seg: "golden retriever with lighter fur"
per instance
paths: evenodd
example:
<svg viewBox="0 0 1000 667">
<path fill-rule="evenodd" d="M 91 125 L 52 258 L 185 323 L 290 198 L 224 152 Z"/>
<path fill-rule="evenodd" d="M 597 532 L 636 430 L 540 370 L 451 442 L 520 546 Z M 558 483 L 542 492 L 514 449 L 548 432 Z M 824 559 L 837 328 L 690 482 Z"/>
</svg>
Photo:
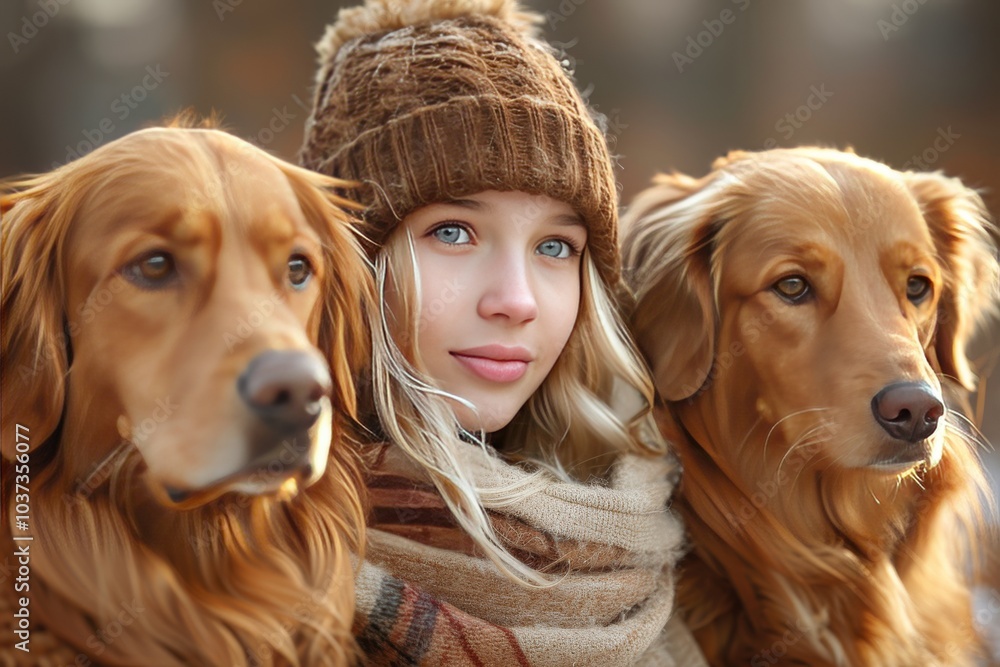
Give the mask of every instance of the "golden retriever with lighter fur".
<svg viewBox="0 0 1000 667">
<path fill-rule="evenodd" d="M 676 443 L 685 468 L 678 504 L 690 532 L 693 550 L 680 567 L 679 608 L 712 665 L 814 665 L 901 667 L 973 664 L 981 649 L 970 607 L 970 539 L 978 525 L 985 492 L 975 429 L 961 413 L 966 393 L 977 385 L 965 349 L 981 317 L 998 303 L 998 265 L 982 198 L 958 181 L 935 173 L 901 173 L 873 160 L 830 149 L 803 148 L 728 155 L 703 179 L 667 174 L 635 199 L 624 220 L 624 268 L 636 300 L 630 321 L 663 400 L 659 415 L 664 432 Z"/>
<path fill-rule="evenodd" d="M 352 377 L 366 353 L 363 306 L 371 296 L 371 282 L 342 201 L 331 192 L 344 183 L 284 163 L 241 140 L 215 129 L 155 128 L 128 135 L 48 174 L 9 183 L 2 195 L 2 451 L 4 458 L 4 544 L 30 545 L 30 588 L 18 594 L 28 599 L 33 628 L 45 627 L 88 660 L 115 665 L 347 665 L 355 651 L 350 629 L 354 610 L 352 552 L 360 549 L 364 525 L 358 470 L 348 440 L 356 402 Z M 23 496 L 29 520 L 15 516 Z"/>
</svg>

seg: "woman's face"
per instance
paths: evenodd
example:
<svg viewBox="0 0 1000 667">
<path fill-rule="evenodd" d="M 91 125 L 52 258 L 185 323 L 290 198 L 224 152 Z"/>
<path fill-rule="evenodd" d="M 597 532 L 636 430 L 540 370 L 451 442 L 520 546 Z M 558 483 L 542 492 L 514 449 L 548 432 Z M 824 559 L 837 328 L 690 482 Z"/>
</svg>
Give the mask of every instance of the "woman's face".
<svg viewBox="0 0 1000 667">
<path fill-rule="evenodd" d="M 487 191 L 458 200 L 428 205 L 406 216 L 395 234 L 411 233 L 419 272 L 420 310 L 417 325 L 404 324 L 402 330 L 416 330 L 420 366 L 443 390 L 472 402 L 476 412 L 456 403 L 456 414 L 464 429 L 492 432 L 506 426 L 548 375 L 571 335 L 580 308 L 581 254 L 588 238 L 585 225 L 568 204 L 544 196 L 515 192 Z M 395 318 L 404 317 L 400 300 L 391 285 L 386 300 Z"/>
</svg>

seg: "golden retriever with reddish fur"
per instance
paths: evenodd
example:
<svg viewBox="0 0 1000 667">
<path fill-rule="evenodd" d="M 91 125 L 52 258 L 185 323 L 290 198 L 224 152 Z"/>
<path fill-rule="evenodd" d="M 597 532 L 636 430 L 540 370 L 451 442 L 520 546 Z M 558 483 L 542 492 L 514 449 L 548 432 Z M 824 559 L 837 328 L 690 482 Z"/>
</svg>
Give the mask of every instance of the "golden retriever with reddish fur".
<svg viewBox="0 0 1000 667">
<path fill-rule="evenodd" d="M 969 541 L 979 521 L 985 491 L 973 427 L 958 411 L 975 382 L 964 349 L 978 322 L 998 301 L 998 265 L 983 200 L 957 180 L 930 173 L 899 173 L 879 163 L 836 150 L 804 148 L 728 155 L 704 179 L 665 174 L 635 200 L 624 220 L 624 265 L 636 301 L 630 322 L 664 401 L 659 414 L 664 432 L 676 443 L 685 468 L 678 506 L 686 520 L 693 547 L 679 574 L 679 608 L 712 665 L 816 665 L 902 667 L 972 664 L 981 650 L 970 608 Z"/>
<path fill-rule="evenodd" d="M 371 296 L 371 282 L 341 200 L 330 193 L 343 183 L 279 161 L 242 140 L 215 129 L 156 128 L 126 136 L 48 174 L 8 184 L 2 197 L 2 451 L 4 458 L 4 544 L 30 544 L 30 611 L 33 628 L 44 627 L 97 663 L 124 665 L 345 665 L 352 661 L 353 573 L 351 552 L 360 549 L 364 525 L 358 470 L 347 441 L 356 404 L 352 377 L 367 351 L 362 307 Z M 15 523 L 15 493 L 30 491 L 29 529 Z M 30 533 L 32 541 L 10 541 Z"/>
</svg>

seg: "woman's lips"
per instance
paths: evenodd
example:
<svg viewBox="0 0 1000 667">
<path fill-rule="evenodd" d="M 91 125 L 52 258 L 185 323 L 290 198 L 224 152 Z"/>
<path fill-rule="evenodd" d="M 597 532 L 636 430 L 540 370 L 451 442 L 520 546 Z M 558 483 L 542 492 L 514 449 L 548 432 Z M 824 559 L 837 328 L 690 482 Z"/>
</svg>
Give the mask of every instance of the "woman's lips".
<svg viewBox="0 0 1000 667">
<path fill-rule="evenodd" d="M 460 363 L 476 375 L 488 381 L 505 383 L 517 381 L 525 374 L 528 364 L 531 360 L 531 355 L 524 348 L 512 348 L 501 346 L 485 346 L 483 347 L 451 352 L 452 356 L 457 359 Z"/>
</svg>

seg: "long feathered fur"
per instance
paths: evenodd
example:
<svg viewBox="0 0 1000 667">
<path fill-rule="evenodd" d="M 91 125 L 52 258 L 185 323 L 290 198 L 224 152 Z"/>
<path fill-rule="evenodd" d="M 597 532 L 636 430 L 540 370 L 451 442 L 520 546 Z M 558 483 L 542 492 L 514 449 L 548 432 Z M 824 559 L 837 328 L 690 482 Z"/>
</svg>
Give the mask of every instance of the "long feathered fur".
<svg viewBox="0 0 1000 667">
<path fill-rule="evenodd" d="M 356 403 L 352 377 L 368 354 L 363 310 L 371 301 L 371 279 L 342 208 L 351 204 L 330 193 L 344 183 L 283 163 L 256 148 L 213 130 L 151 130 L 132 145 L 129 136 L 50 173 L 6 184 L 0 202 L 2 217 L 2 350 L 4 490 L 2 533 L 5 545 L 11 545 L 15 508 L 15 462 L 30 460 L 31 562 L 30 592 L 32 623 L 49 630 L 101 665 L 348 665 L 356 652 L 352 635 L 354 561 L 362 551 L 364 516 L 359 468 L 351 443 Z M 311 330 L 333 373 L 335 415 L 326 474 L 293 497 L 228 494 L 192 510 L 169 509 L 151 500 L 141 480 L 146 465 L 136 448 L 96 438 L 110 427 L 90 420 L 66 426 L 65 402 L 69 382 L 100 393 L 109 380 L 79 374 L 80 352 L 73 349 L 73 313 L 66 312 L 67 281 L 82 279 L 64 273 L 65 260 L 76 251 L 66 240 L 71 227 L 87 223 L 78 216 L 81 203 L 122 159 L 146 160 L 170 170 L 177 145 L 219 152 L 205 162 L 212 169 L 224 163 L 236 179 L 244 156 L 275 165 L 287 180 L 304 214 L 322 240 L 327 272 Z M 17 423 L 30 427 L 30 451 L 14 450 Z M 96 394 L 94 406 L 107 398 Z"/>
<path fill-rule="evenodd" d="M 982 199 L 959 182 L 936 174 L 899 174 L 873 162 L 831 150 L 799 149 L 761 154 L 732 154 L 703 179 L 668 174 L 637 198 L 623 220 L 625 272 L 637 300 L 630 318 L 637 341 L 650 362 L 663 403 L 658 414 L 662 430 L 676 443 L 685 469 L 677 506 L 686 520 L 694 551 L 680 566 L 678 605 L 712 665 L 783 664 L 852 666 L 972 665 L 981 648 L 971 610 L 969 569 L 983 516 L 991 504 L 976 450 L 982 443 L 964 415 L 966 392 L 977 384 L 964 352 L 975 327 L 998 303 L 998 266 Z M 815 221 L 833 210 L 855 223 L 866 218 L 843 207 L 843 192 L 865 188 L 877 197 L 852 199 L 873 207 L 902 193 L 926 221 L 942 271 L 942 284 L 934 330 L 926 333 L 925 362 L 937 374 L 949 406 L 940 463 L 901 477 L 837 464 L 855 442 L 836 441 L 820 407 L 798 415 L 769 415 L 762 386 L 726 369 L 757 353 L 719 338 L 724 326 L 735 331 L 733 314 L 753 297 L 733 298 L 720 281 L 736 233 L 798 239 L 794 221 L 766 217 L 767 206 L 782 200 Z M 801 420 L 800 437 L 789 441 L 783 435 L 782 422 Z M 850 367 L 846 359 L 841 374 L 866 378 L 872 369 Z M 783 373 L 807 377 L 816 369 L 788 364 Z M 748 413 L 758 419 L 743 431 L 733 425 Z M 875 338 L 863 338 L 854 321 L 856 345 L 877 345 Z M 769 358 L 781 361 L 779 342 Z M 863 407 L 871 396 L 856 396 Z"/>
</svg>

